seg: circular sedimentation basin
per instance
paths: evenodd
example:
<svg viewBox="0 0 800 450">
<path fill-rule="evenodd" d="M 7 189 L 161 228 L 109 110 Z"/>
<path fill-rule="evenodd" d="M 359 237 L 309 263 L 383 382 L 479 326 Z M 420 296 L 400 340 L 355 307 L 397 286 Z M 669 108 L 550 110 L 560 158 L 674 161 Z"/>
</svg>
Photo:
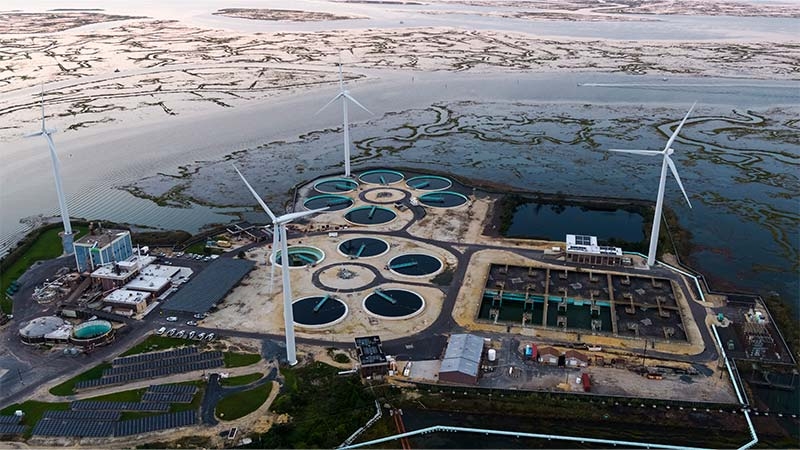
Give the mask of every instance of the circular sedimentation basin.
<svg viewBox="0 0 800 450">
<path fill-rule="evenodd" d="M 368 171 L 359 175 L 359 179 L 362 183 L 377 185 L 387 185 L 397 183 L 404 179 L 404 175 L 400 172 L 384 169 L 380 169 L 376 170 Z"/>
<path fill-rule="evenodd" d="M 376 317 L 391 320 L 398 320 L 411 318 L 421 313 L 425 306 L 425 301 L 421 295 L 412 291 L 401 289 L 388 289 L 384 290 L 376 290 L 365 297 L 362 304 L 364 309 L 367 313 Z"/>
<path fill-rule="evenodd" d="M 110 322 L 103 320 L 94 320 L 79 324 L 73 328 L 73 336 L 77 339 L 90 339 L 104 335 L 111 331 L 112 327 Z"/>
<path fill-rule="evenodd" d="M 294 322 L 297 326 L 308 328 L 322 328 L 332 326 L 344 320 L 348 313 L 348 308 L 346 304 L 340 300 L 332 296 L 327 295 L 325 296 L 315 296 L 302 298 L 293 302 L 292 307 Z"/>
<path fill-rule="evenodd" d="M 422 191 L 439 191 L 449 189 L 452 185 L 452 181 L 444 177 L 432 175 L 423 175 L 410 178 L 406 181 L 406 185 L 411 189 Z"/>
<path fill-rule="evenodd" d="M 314 190 L 323 194 L 332 194 L 352 192 L 358 188 L 358 183 L 352 179 L 342 178 L 336 178 L 332 179 L 328 179 L 319 181 L 314 184 Z"/>
<path fill-rule="evenodd" d="M 340 243 L 337 248 L 342 255 L 352 258 L 367 258 L 379 256 L 385 254 L 389 249 L 389 244 L 382 239 L 369 237 L 362 237 L 349 239 Z"/>
<path fill-rule="evenodd" d="M 328 211 L 337 211 L 346 209 L 352 206 L 355 202 L 351 198 L 343 195 L 329 194 L 324 194 L 308 198 L 302 205 L 309 210 L 328 207 Z"/>
<path fill-rule="evenodd" d="M 443 266 L 442 261 L 431 255 L 419 253 L 409 253 L 400 255 L 391 259 L 388 265 L 390 271 L 400 275 L 412 277 L 421 277 L 433 275 L 442 270 Z"/>
<path fill-rule="evenodd" d="M 303 267 L 309 265 L 315 265 L 324 260 L 325 256 L 324 251 L 316 247 L 308 246 L 291 246 L 287 248 L 289 256 L 289 267 Z M 280 265 L 282 264 L 281 251 L 279 250 L 273 255 L 273 263 Z"/>
<path fill-rule="evenodd" d="M 378 206 L 363 206 L 361 207 L 355 208 L 345 214 L 344 218 L 351 223 L 359 225 L 375 225 L 384 224 L 392 221 L 397 217 L 396 213 L 389 209 Z"/>
<path fill-rule="evenodd" d="M 467 197 L 459 193 L 450 191 L 437 191 L 420 195 L 418 198 L 419 202 L 429 207 L 438 208 L 455 208 L 466 204 L 468 200 Z"/>
</svg>

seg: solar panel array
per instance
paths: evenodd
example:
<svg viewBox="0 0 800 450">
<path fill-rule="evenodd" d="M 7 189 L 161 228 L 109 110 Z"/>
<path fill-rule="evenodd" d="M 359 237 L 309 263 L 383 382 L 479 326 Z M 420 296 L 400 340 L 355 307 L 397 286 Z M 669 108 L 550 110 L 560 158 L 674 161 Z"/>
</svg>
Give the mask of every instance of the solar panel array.
<svg viewBox="0 0 800 450">
<path fill-rule="evenodd" d="M 85 400 L 83 401 L 73 401 L 70 406 L 72 410 L 118 411 L 142 411 L 146 412 L 151 411 L 160 412 L 169 410 L 169 404 L 161 403 L 120 402 L 104 401 L 95 401 Z"/>
<path fill-rule="evenodd" d="M 163 384 L 161 385 L 152 385 L 148 387 L 147 392 L 150 393 L 158 393 L 191 394 L 195 394 L 198 389 L 196 385 L 190 384 Z"/>
<path fill-rule="evenodd" d="M 205 353 L 185 355 L 171 358 L 166 358 L 155 361 L 149 361 L 117 367 L 113 367 L 108 369 L 103 370 L 103 377 L 105 377 L 148 370 L 169 365 L 182 365 L 216 358 L 213 352 L 205 352 Z"/>
<path fill-rule="evenodd" d="M 22 417 L 21 416 L 11 415 L 0 415 L 0 424 L 17 424 L 21 421 Z"/>
<path fill-rule="evenodd" d="M 19 425 L 6 423 L 0 423 L 0 435 L 20 434 L 24 433 L 27 427 L 23 425 Z"/>
<path fill-rule="evenodd" d="M 179 311 L 195 313 L 205 313 L 215 304 L 222 300 L 233 287 L 246 275 L 250 272 L 255 265 L 255 261 L 237 258 L 217 258 L 203 270 L 174 294 L 170 300 L 163 305 L 163 309 L 173 311 Z"/>
<path fill-rule="evenodd" d="M 32 432 L 33 435 L 46 436 L 66 436 L 89 437 L 107 437 L 113 435 L 118 422 L 102 421 L 68 420 L 48 419 L 42 419 L 37 423 Z"/>
<path fill-rule="evenodd" d="M 178 412 L 122 421 L 117 423 L 115 434 L 117 436 L 125 436 L 162 430 L 167 429 L 193 425 L 197 424 L 197 412 L 193 410 Z"/>
<path fill-rule="evenodd" d="M 52 410 L 44 412 L 43 419 L 75 420 L 98 421 L 117 421 L 121 418 L 121 413 L 119 410 L 115 411 L 107 410 Z"/>
<path fill-rule="evenodd" d="M 144 379 L 162 377 L 174 374 L 214 368 L 223 366 L 223 354 L 219 351 L 213 351 L 168 358 L 164 358 L 162 354 L 158 359 L 140 363 L 135 363 L 117 367 L 113 367 L 104 371 L 104 375 L 101 379 L 86 380 L 76 383 L 76 388 L 83 388 L 121 384 Z"/>
<path fill-rule="evenodd" d="M 591 245 L 591 236 L 583 235 L 576 235 L 575 238 L 575 243 L 578 245 L 584 245 L 588 246 Z"/>
<path fill-rule="evenodd" d="M 195 394 L 190 394 L 156 393 L 148 392 L 143 395 L 142 400 L 144 402 L 174 403 L 191 403 L 191 402 Z"/>
<path fill-rule="evenodd" d="M 114 367 L 151 361 L 171 358 L 198 353 L 198 348 L 194 346 L 190 347 L 184 347 L 167 351 L 146 353 L 134 355 L 126 357 L 115 358 L 112 362 L 112 366 Z"/>
</svg>

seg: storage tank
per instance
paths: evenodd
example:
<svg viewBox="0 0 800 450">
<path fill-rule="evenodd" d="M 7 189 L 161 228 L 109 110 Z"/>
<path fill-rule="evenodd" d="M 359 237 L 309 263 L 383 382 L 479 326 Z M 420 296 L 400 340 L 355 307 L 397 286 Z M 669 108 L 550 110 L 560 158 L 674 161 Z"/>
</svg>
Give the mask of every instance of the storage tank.
<svg viewBox="0 0 800 450">
<path fill-rule="evenodd" d="M 491 362 L 495 362 L 496 360 L 496 350 L 494 349 L 489 349 L 488 352 L 488 361 Z"/>
</svg>

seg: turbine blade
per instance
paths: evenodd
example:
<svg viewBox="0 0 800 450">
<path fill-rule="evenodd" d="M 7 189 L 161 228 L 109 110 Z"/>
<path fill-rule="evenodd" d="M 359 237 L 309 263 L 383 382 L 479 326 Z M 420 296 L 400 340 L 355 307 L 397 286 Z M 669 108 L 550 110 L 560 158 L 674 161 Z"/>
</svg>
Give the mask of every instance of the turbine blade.
<svg viewBox="0 0 800 450">
<path fill-rule="evenodd" d="M 676 168 L 675 164 L 669 156 L 665 156 L 672 173 L 675 178 L 677 182 L 689 207 L 692 208 L 692 206 L 688 196 L 685 190 Z"/>
<path fill-rule="evenodd" d="M 252 194 L 260 205 L 269 216 L 273 222 L 277 221 L 275 216 L 266 204 L 248 182 L 242 174 L 234 164 L 233 167 L 237 173 L 244 182 Z"/>
<path fill-rule="evenodd" d="M 286 214 L 281 216 L 276 219 L 277 222 L 284 224 L 292 221 L 296 219 L 312 215 L 329 209 L 329 207 L 322 208 L 310 210 Z"/>
<path fill-rule="evenodd" d="M 320 113 L 337 100 L 343 96 L 343 92 L 340 92 L 314 114 L 314 115 L 318 115 Z"/>
<path fill-rule="evenodd" d="M 356 100 L 348 93 L 347 94 L 346 92 L 342 95 L 351 101 L 365 111 L 370 114 L 373 115 L 373 113 L 365 107 L 362 105 Z"/>
<path fill-rule="evenodd" d="M 23 136 L 26 138 L 34 137 L 43 135 L 46 134 L 42 131 L 36 131 L 38 132 L 29 133 Z"/>
<path fill-rule="evenodd" d="M 690 108 L 678 126 L 669 139 L 663 151 L 665 152 L 669 149 L 679 133 L 692 111 L 696 104 L 696 101 Z"/>
<path fill-rule="evenodd" d="M 649 155 L 647 156 L 658 155 L 662 153 L 659 151 L 648 150 L 628 149 L 608 149 L 608 151 L 614 152 L 634 154 L 641 155 Z"/>
</svg>

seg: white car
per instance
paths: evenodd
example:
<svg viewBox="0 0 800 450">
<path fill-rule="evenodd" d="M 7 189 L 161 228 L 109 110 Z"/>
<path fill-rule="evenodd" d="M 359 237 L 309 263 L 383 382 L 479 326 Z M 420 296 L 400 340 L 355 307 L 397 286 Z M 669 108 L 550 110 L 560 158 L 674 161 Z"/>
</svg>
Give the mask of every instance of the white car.
<svg viewBox="0 0 800 450">
<path fill-rule="evenodd" d="M 156 334 L 161 335 L 165 333 L 167 329 L 165 328 L 167 327 L 162 327 L 155 331 Z"/>
<path fill-rule="evenodd" d="M 175 336 L 175 337 L 180 338 L 181 338 L 185 337 L 186 333 L 185 330 L 179 330 Z"/>
<path fill-rule="evenodd" d="M 215 338 L 215 334 L 212 332 L 210 333 L 208 333 L 205 337 L 206 340 L 210 341 L 214 339 Z"/>
<path fill-rule="evenodd" d="M 166 318 L 166 321 L 171 322 L 175 322 L 179 319 L 175 316 L 170 316 Z"/>
<path fill-rule="evenodd" d="M 166 332 L 166 336 L 174 336 L 177 331 L 174 327 Z"/>
<path fill-rule="evenodd" d="M 189 321 L 187 321 L 186 324 L 188 326 L 197 326 L 198 324 L 198 322 L 191 320 Z"/>
</svg>

